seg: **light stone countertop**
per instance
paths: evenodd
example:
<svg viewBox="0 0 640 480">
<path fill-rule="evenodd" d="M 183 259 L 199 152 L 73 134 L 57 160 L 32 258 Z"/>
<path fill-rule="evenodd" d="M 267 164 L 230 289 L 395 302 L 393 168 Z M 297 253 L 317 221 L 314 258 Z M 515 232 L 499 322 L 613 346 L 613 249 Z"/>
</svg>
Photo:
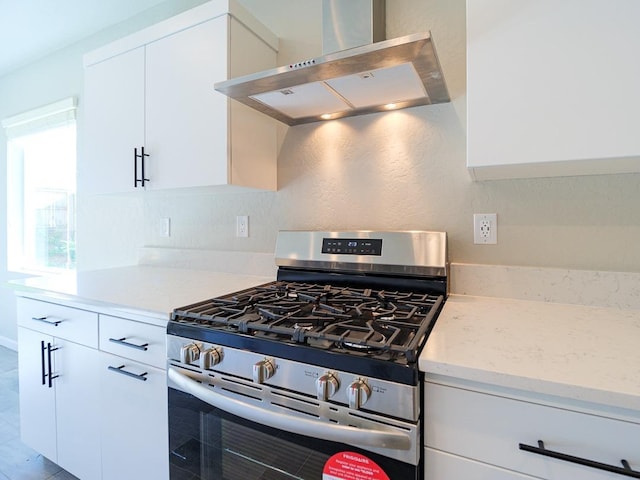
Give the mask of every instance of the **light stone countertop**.
<svg viewBox="0 0 640 480">
<path fill-rule="evenodd" d="M 428 374 L 437 374 L 464 380 L 621 408 L 640 411 L 640 310 L 566 304 L 506 298 L 459 295 L 449 295 L 419 360 L 420 369 Z"/>
<path fill-rule="evenodd" d="M 41 277 L 33 277 L 11 281 L 8 285 L 16 290 L 16 294 L 45 300 L 52 299 L 61 303 L 70 302 L 74 305 L 86 306 L 96 312 L 114 315 L 119 312 L 130 317 L 165 327 L 173 309 L 208 299 L 248 288 L 275 280 L 275 277 L 179 268 L 144 265 L 131 266 L 81 272 L 69 275 Z"/>
<path fill-rule="evenodd" d="M 630 273 L 574 271 L 550 269 L 453 264 L 451 294 L 447 300 L 419 360 L 420 370 L 429 373 L 508 388 L 640 411 L 640 274 Z M 17 294 L 75 305 L 86 305 L 91 310 L 112 315 L 120 312 L 130 318 L 165 326 L 172 309 L 276 280 L 272 255 L 217 252 L 193 252 L 151 248 L 144 251 L 141 265 L 83 272 L 68 276 L 34 277 L 9 282 Z M 257 275 L 246 275 L 247 270 Z"/>
</svg>

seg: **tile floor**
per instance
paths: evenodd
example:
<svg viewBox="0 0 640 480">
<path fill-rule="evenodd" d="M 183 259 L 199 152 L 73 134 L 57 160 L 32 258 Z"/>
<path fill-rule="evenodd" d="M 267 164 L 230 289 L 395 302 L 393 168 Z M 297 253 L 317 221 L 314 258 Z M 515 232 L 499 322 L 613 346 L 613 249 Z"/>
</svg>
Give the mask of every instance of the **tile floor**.
<svg viewBox="0 0 640 480">
<path fill-rule="evenodd" d="M 0 345 L 0 480 L 78 480 L 77 478 L 20 442 L 19 419 L 18 381 L 18 365 L 17 352 Z"/>
</svg>

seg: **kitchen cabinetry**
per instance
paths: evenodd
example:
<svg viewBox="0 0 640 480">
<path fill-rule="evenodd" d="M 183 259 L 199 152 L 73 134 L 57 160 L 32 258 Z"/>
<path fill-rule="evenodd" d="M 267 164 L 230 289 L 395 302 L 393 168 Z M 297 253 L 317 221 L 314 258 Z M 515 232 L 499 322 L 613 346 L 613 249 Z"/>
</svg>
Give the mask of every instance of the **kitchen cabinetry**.
<svg viewBox="0 0 640 480">
<path fill-rule="evenodd" d="M 25 443 L 73 474 L 84 480 L 100 479 L 100 446 L 98 404 L 100 399 L 99 392 L 97 343 L 98 339 L 98 315 L 86 311 L 23 298 L 17 298 L 18 327 L 21 436 Z"/>
<path fill-rule="evenodd" d="M 636 0 L 564 0 L 560 2 L 548 0 L 467 0 L 467 165 L 476 180 L 509 178 L 640 172 L 640 138 L 635 127 L 640 106 L 640 62 L 635 61 L 640 55 L 640 31 L 637 27 L 640 5 Z"/>
<path fill-rule="evenodd" d="M 139 478 L 169 479 L 165 328 L 160 326 L 106 314 L 73 307 L 30 298 L 18 297 L 20 406 L 22 439 L 25 443 L 83 480 Z"/>
<path fill-rule="evenodd" d="M 133 191 L 140 184 L 134 184 L 134 160 L 134 148 L 140 149 L 144 142 L 144 48 L 140 47 L 85 69 L 85 116 L 84 153 L 77 167 L 80 174 L 79 187 L 93 193 Z"/>
<path fill-rule="evenodd" d="M 168 457 L 168 440 L 165 330 L 160 327 L 141 323 L 122 318 L 100 315 L 100 350 L 101 404 L 102 480 L 119 480 L 127 478 L 167 479 L 169 470 Z"/>
<path fill-rule="evenodd" d="M 427 381 L 425 391 L 425 460 L 426 478 L 433 479 L 459 478 L 516 479 L 537 478 L 553 480 L 562 479 L 602 480 L 625 477 L 595 468 L 522 450 L 520 444 L 539 447 L 538 441 L 544 441 L 543 448 L 623 469 L 621 460 L 625 459 L 635 471 L 640 468 L 640 422 L 612 414 L 612 410 L 583 410 L 570 403 L 543 403 L 533 398 L 523 397 L 515 392 L 511 395 L 503 389 L 492 391 L 490 387 L 475 390 L 468 385 L 436 381 Z"/>
<path fill-rule="evenodd" d="M 272 190 L 277 189 L 277 148 L 276 125 L 273 120 L 215 91 L 213 87 L 215 82 L 276 66 L 277 39 L 234 1 L 209 2 L 85 55 L 85 128 L 78 188 L 89 193 L 120 193 L 144 189 L 159 190 L 176 188 L 230 185 Z"/>
</svg>

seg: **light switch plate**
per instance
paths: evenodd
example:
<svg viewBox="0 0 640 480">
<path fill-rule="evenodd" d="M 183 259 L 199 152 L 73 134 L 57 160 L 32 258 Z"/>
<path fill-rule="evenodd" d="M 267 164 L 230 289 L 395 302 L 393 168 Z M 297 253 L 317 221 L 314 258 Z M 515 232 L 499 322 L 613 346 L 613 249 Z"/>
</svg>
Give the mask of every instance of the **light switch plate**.
<svg viewBox="0 0 640 480">
<path fill-rule="evenodd" d="M 236 216 L 236 237 L 249 237 L 249 216 Z"/>
</svg>

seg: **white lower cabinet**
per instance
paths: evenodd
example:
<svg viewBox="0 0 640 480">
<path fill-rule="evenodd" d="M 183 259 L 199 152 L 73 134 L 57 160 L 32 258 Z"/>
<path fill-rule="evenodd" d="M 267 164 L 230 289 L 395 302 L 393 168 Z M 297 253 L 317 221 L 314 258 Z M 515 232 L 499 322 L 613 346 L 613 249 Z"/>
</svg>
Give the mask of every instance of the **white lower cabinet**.
<svg viewBox="0 0 640 480">
<path fill-rule="evenodd" d="M 17 297 L 21 435 L 24 443 L 82 480 L 125 480 L 144 479 L 167 480 L 169 476 L 168 450 L 167 388 L 165 364 L 165 331 L 163 327 L 119 317 L 100 314 L 81 308 L 31 298 Z"/>
<path fill-rule="evenodd" d="M 113 316 L 100 315 L 100 364 L 101 402 L 102 480 L 150 479 L 167 480 L 169 475 L 168 450 L 168 437 L 165 329 L 160 327 Z"/>
<path fill-rule="evenodd" d="M 561 403 L 545 404 L 537 400 L 490 390 L 477 391 L 461 386 L 429 382 L 425 385 L 425 468 L 427 480 L 444 480 L 453 478 L 498 479 L 535 478 L 553 480 L 609 480 L 626 478 L 618 473 L 607 471 L 579 463 L 584 460 L 623 469 L 622 459 L 626 460 L 633 470 L 640 471 L 640 417 L 613 417 L 607 410 L 579 410 L 569 402 L 565 405 Z M 551 451 L 560 453 L 562 458 L 552 458 L 542 454 Z M 520 445 L 532 446 L 535 451 L 524 451 Z"/>
<path fill-rule="evenodd" d="M 100 466 L 99 406 L 98 352 L 93 348 L 36 330 L 41 325 L 44 330 L 59 328 L 62 334 L 75 316 L 86 317 L 88 312 L 20 298 L 18 304 L 19 325 L 29 324 L 29 328 L 22 326 L 18 328 L 21 435 L 23 442 L 82 480 L 101 479 Z M 90 316 L 83 321 L 94 322 L 96 337 L 92 339 L 97 342 L 97 316 Z M 55 318 L 46 313 L 57 309 Z"/>
<path fill-rule="evenodd" d="M 161 480 L 167 479 L 169 470 L 168 460 L 167 394 L 166 371 L 110 354 L 101 352 L 100 357 L 101 399 L 102 480 L 147 479 Z"/>
</svg>

